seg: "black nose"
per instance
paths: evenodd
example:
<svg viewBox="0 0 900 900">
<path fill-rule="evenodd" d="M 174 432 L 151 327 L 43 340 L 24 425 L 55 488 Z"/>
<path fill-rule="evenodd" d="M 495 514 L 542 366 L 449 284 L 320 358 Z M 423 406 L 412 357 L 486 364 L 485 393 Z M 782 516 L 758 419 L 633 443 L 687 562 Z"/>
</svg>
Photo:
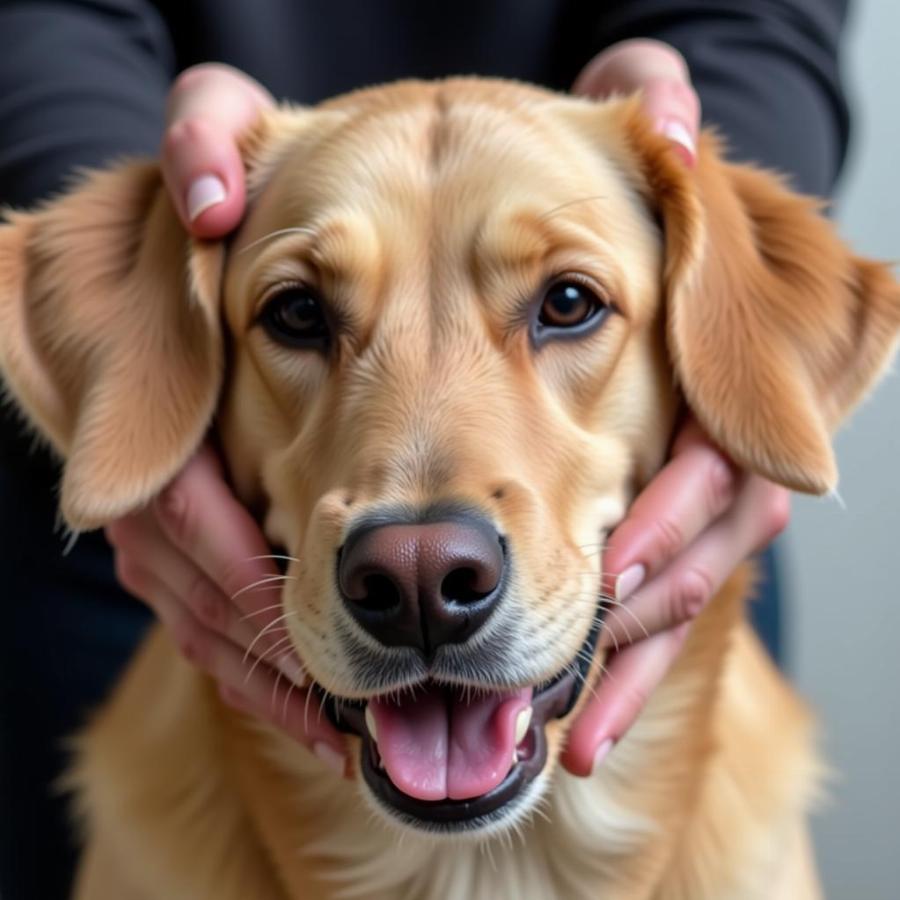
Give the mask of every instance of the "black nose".
<svg viewBox="0 0 900 900">
<path fill-rule="evenodd" d="M 338 568 L 339 587 L 347 608 L 359 624 L 384 645 L 418 647 L 429 657 L 440 645 L 465 641 L 484 624 L 502 594 L 505 554 L 502 538 L 490 525 L 477 518 L 469 516 L 426 524 L 391 524 L 364 527 L 350 534 L 340 553 Z"/>
</svg>

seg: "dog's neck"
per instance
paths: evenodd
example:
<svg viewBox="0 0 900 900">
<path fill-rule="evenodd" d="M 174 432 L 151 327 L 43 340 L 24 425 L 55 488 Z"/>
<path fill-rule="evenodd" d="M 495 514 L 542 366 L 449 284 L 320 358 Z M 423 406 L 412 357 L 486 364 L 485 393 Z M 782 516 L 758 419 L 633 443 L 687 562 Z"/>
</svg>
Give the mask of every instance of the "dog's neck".
<svg viewBox="0 0 900 900">
<path fill-rule="evenodd" d="M 539 809 L 513 833 L 478 839 L 447 840 L 390 829 L 366 804 L 359 784 L 324 775 L 319 762 L 282 735 L 243 728 L 240 770 L 236 775 L 262 841 L 282 877 L 288 897 L 316 898 L 315 883 L 322 897 L 343 896 L 432 898 L 557 897 L 606 896 L 620 898 L 647 898 L 664 877 L 668 882 L 675 849 L 694 817 L 714 737 L 716 698 L 729 640 L 739 620 L 739 602 L 719 598 L 695 624 L 693 634 L 678 663 L 651 700 L 640 719 L 591 777 L 582 780 L 557 769 Z"/>
</svg>

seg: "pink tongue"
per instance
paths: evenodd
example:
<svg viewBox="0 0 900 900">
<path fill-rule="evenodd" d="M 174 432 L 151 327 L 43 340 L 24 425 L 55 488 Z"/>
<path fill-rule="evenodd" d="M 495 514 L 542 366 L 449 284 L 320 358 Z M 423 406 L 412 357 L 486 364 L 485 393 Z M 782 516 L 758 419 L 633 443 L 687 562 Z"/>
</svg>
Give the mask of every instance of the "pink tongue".
<svg viewBox="0 0 900 900">
<path fill-rule="evenodd" d="M 378 747 L 384 767 L 394 785 L 409 796 L 422 800 L 467 799 L 487 793 L 502 782 L 511 768 L 515 743 L 515 725 L 518 712 L 531 704 L 532 688 L 482 695 L 468 703 L 435 685 L 404 695 L 399 702 L 377 699 L 370 701 L 369 707 L 375 719 Z"/>
</svg>

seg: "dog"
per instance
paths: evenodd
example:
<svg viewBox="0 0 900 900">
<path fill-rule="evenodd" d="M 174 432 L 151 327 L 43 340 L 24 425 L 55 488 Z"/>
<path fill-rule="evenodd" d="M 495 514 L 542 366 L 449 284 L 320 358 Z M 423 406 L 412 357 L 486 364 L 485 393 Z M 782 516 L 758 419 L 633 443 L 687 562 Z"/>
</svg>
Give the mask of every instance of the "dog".
<svg viewBox="0 0 900 900">
<path fill-rule="evenodd" d="M 74 531 L 96 528 L 145 504 L 183 467 L 214 421 L 234 488 L 290 560 L 282 598 L 290 639 L 311 675 L 315 700 L 345 733 L 354 763 L 343 780 L 279 731 L 224 707 L 208 678 L 183 661 L 166 634 L 156 628 L 80 741 L 74 774 L 87 842 L 75 895 L 80 900 L 367 898 L 806 899 L 820 896 L 805 820 L 820 774 L 812 716 L 771 665 L 743 617 L 751 576 L 740 568 L 696 621 L 682 654 L 633 727 L 589 779 L 573 778 L 556 765 L 567 728 L 603 671 L 597 640 L 603 621 L 601 543 L 666 458 L 673 430 L 686 406 L 738 466 L 797 490 L 825 494 L 837 483 L 829 435 L 884 371 L 900 329 L 900 289 L 886 266 L 851 255 L 813 201 L 793 194 L 774 175 L 726 162 L 715 135 L 703 134 L 696 169 L 688 169 L 646 122 L 635 99 L 594 102 L 500 80 L 456 79 L 364 89 L 313 108 L 269 112 L 241 141 L 249 188 L 248 217 L 228 242 L 188 239 L 153 162 L 133 162 L 87 175 L 77 188 L 31 212 L 10 212 L 0 234 L 0 364 L 11 399 L 63 458 L 60 511 Z"/>
</svg>

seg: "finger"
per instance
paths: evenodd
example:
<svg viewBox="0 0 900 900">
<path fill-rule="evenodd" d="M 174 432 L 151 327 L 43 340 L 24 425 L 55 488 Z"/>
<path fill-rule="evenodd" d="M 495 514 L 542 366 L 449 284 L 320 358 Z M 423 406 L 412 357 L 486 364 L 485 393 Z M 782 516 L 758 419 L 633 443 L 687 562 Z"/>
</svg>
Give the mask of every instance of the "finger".
<svg viewBox="0 0 900 900">
<path fill-rule="evenodd" d="M 272 625 L 282 612 L 279 600 L 284 579 L 275 564 L 264 536 L 250 514 L 236 499 L 223 479 L 215 454 L 207 447 L 203 447 L 155 501 L 153 508 L 163 532 L 171 543 L 182 551 L 224 594 L 257 631 Z"/>
<path fill-rule="evenodd" d="M 688 633 L 689 625 L 683 625 L 678 628 L 661 633 L 610 656 L 605 672 L 587 703 L 576 719 L 567 737 L 566 746 L 561 759 L 563 765 L 572 775 L 589 776 L 603 760 L 618 740 L 627 732 L 653 692 L 668 671 L 683 645 Z"/>
<path fill-rule="evenodd" d="M 676 561 L 625 602 L 616 601 L 607 610 L 602 646 L 619 647 L 693 619 L 701 612 L 723 584 L 740 561 L 769 543 L 787 525 L 791 497 L 788 491 L 761 478 L 753 476 L 745 479 L 730 510 L 680 554 Z"/>
<path fill-rule="evenodd" d="M 348 775 L 346 741 L 324 714 L 321 704 L 308 690 L 296 689 L 269 670 L 265 670 L 252 684 L 241 690 L 234 689 L 229 686 L 221 686 L 219 692 L 223 701 L 232 708 L 251 716 L 259 718 L 284 731 L 309 749 L 327 766 L 340 776 Z"/>
<path fill-rule="evenodd" d="M 136 566 L 119 573 L 119 577 L 128 588 L 140 596 L 153 598 L 152 605 L 183 656 L 190 662 L 207 673 L 216 681 L 220 695 L 227 704 L 248 714 L 260 717 L 285 730 L 334 768 L 337 757 L 341 760 L 339 770 L 343 772 L 344 746 L 342 737 L 327 718 L 320 714 L 317 703 L 310 712 L 311 698 L 306 690 L 281 677 L 262 659 L 248 658 L 243 650 L 201 624 L 175 594 L 153 573 Z"/>
<path fill-rule="evenodd" d="M 120 581 L 133 592 L 138 593 L 137 585 L 131 577 L 133 571 L 156 573 L 156 579 L 164 584 L 170 594 L 178 598 L 201 625 L 242 647 L 249 648 L 258 637 L 259 629 L 249 620 L 245 620 L 238 609 L 207 576 L 167 539 L 153 514 L 145 511 L 116 521 L 107 527 L 107 536 L 117 553 L 117 565 Z M 273 643 L 275 634 L 266 634 L 255 649 L 260 653 Z M 155 599 L 153 595 L 138 594 L 142 599 L 155 609 Z"/>
<path fill-rule="evenodd" d="M 261 110 L 273 105 L 273 99 L 261 85 L 237 70 L 220 64 L 204 64 L 187 69 L 176 80 L 170 93 L 167 111 L 167 127 L 161 150 L 163 175 L 182 221 L 195 236 L 208 238 L 221 237 L 236 227 L 244 212 L 245 200 L 244 166 L 237 145 L 237 139 L 257 118 Z"/>
<path fill-rule="evenodd" d="M 672 46 L 652 39 L 633 39 L 616 44 L 596 56 L 580 74 L 573 88 L 575 93 L 599 97 L 607 97 L 615 93 L 628 94 L 640 90 L 644 108 L 653 121 L 656 128 L 672 140 L 689 166 L 695 162 L 697 140 L 700 124 L 700 105 L 698 96 L 692 86 L 688 67 L 682 55 Z"/>
<path fill-rule="evenodd" d="M 738 476 L 732 464 L 702 434 L 698 426 L 692 423 L 684 428 L 675 446 L 673 458 L 634 501 L 626 518 L 610 536 L 609 547 L 604 557 L 605 587 L 619 601 L 624 600 L 666 565 L 727 509 L 734 500 Z"/>
</svg>

